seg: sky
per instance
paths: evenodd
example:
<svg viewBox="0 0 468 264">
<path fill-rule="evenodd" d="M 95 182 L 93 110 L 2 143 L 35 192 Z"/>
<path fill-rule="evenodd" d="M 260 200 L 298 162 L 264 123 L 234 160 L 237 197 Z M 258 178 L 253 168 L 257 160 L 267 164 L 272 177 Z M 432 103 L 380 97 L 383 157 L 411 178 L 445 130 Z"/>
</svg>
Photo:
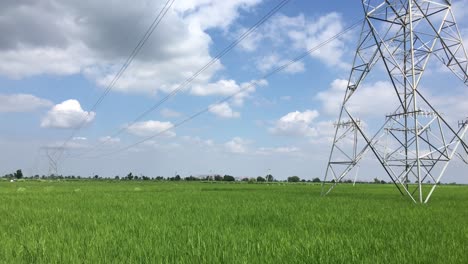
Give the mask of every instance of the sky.
<svg viewBox="0 0 468 264">
<path fill-rule="evenodd" d="M 268 73 L 338 33 L 363 18 L 361 1 L 306 1 L 292 0 L 256 30 L 177 93 L 134 124 L 135 118 L 159 102 L 239 37 L 280 2 L 276 0 L 176 0 L 171 8 L 125 72 L 98 106 L 93 107 L 166 2 L 162 0 L 105 0 L 97 1 L 47 0 L 7 0 L 0 3 L 0 72 L 0 175 L 20 169 L 27 175 L 49 173 L 48 153 L 56 153 L 53 148 L 65 146 L 65 151 L 57 165 L 59 174 L 112 177 L 129 173 L 152 176 L 228 174 L 238 177 L 254 177 L 270 173 L 279 180 L 295 175 L 305 179 L 322 178 L 326 167 L 336 120 L 360 33 L 358 27 L 282 71 L 265 78 Z M 440 66 L 433 64 L 422 86 L 453 123 L 468 116 L 468 92 L 465 85 Z M 392 92 L 388 89 L 389 81 L 380 67 L 363 85 L 360 99 L 351 107 L 371 124 L 384 121 L 384 115 L 394 109 Z M 363 181 L 376 177 L 389 180 L 370 157 L 363 161 L 361 172 Z M 463 38 L 468 39 L 468 21 L 463 6 L 468 0 L 454 1 L 455 11 Z M 466 182 L 466 164 L 457 161 L 449 168 L 445 181 Z M 172 130 L 164 131 L 208 106 L 209 111 Z M 158 136 L 130 148 L 126 147 L 158 133 Z M 218 101 L 237 92 L 232 99 L 222 103 Z"/>
</svg>

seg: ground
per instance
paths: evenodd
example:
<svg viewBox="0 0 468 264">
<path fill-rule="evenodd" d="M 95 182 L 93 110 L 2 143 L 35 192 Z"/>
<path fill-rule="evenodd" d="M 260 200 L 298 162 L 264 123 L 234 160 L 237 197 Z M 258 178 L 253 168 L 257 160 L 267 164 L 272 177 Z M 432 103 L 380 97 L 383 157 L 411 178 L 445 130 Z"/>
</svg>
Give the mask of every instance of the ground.
<svg viewBox="0 0 468 264">
<path fill-rule="evenodd" d="M 0 182 L 0 263 L 291 263 L 468 263 L 468 186 L 443 185 L 435 193 L 429 205 L 416 205 L 401 196 L 392 185 L 340 185 L 327 197 L 320 197 L 320 185 L 306 184 L 190 183 L 142 181 L 48 181 Z"/>
</svg>

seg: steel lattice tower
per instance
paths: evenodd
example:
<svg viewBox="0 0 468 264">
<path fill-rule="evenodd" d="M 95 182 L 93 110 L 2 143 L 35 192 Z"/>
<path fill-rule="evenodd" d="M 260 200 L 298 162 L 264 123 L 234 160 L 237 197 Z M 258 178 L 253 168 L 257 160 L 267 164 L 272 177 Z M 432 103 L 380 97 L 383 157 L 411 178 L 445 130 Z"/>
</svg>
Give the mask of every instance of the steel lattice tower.
<svg viewBox="0 0 468 264">
<path fill-rule="evenodd" d="M 57 153 L 59 153 L 58 150 L 62 150 L 62 148 L 56 147 L 41 147 L 40 150 L 45 151 L 45 154 L 48 160 L 48 176 L 53 176 L 51 175 L 58 176 L 58 160 Z"/>
<path fill-rule="evenodd" d="M 464 138 L 468 128 L 468 119 L 454 123 L 435 109 L 429 98 L 419 87 L 431 57 L 435 57 L 468 86 L 468 57 L 452 11 L 452 0 L 430 0 L 362 0 L 365 15 L 357 50 L 342 105 L 339 120 L 335 125 L 336 131 L 324 181 L 322 195 L 328 194 L 343 178 L 357 169 L 365 154 L 371 151 L 402 195 L 406 195 L 417 203 L 427 203 L 443 176 L 451 160 L 457 156 L 463 159 L 468 152 L 467 142 Z M 368 135 L 365 121 L 354 115 L 348 102 L 359 92 L 363 82 L 371 71 L 376 71 L 377 62 L 384 67 L 398 102 L 393 113 L 386 116 L 383 124 L 375 134 Z M 440 87 L 450 91 L 451 87 Z"/>
</svg>

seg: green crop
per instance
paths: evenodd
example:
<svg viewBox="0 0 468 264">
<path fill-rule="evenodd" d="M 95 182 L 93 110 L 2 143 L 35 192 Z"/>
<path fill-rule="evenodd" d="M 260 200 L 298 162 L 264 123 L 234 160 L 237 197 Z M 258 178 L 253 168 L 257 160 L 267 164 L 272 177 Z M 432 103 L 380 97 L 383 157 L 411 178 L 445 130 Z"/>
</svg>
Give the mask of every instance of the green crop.
<svg viewBox="0 0 468 264">
<path fill-rule="evenodd" d="M 400 195 L 392 185 L 340 185 L 327 197 L 320 197 L 320 185 L 304 184 L 177 183 L 148 181 L 27 181 L 15 183 L 0 182 L 0 263 L 468 263 L 468 186 L 440 186 L 428 205 L 417 205 Z"/>
</svg>

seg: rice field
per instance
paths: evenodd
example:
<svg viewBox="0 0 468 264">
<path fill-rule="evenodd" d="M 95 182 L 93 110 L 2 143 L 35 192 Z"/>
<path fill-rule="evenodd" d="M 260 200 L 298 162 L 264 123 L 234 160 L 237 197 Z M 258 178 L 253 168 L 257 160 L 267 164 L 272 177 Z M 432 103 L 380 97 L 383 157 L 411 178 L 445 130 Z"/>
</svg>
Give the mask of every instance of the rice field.
<svg viewBox="0 0 468 264">
<path fill-rule="evenodd" d="M 28 181 L 12 183 L 0 181 L 0 263 L 468 263 L 468 186 L 440 186 L 429 205 L 416 205 L 400 196 L 392 185 L 341 185 L 329 196 L 320 198 L 320 185 L 306 184 L 243 184 L 136 181 Z"/>
</svg>

